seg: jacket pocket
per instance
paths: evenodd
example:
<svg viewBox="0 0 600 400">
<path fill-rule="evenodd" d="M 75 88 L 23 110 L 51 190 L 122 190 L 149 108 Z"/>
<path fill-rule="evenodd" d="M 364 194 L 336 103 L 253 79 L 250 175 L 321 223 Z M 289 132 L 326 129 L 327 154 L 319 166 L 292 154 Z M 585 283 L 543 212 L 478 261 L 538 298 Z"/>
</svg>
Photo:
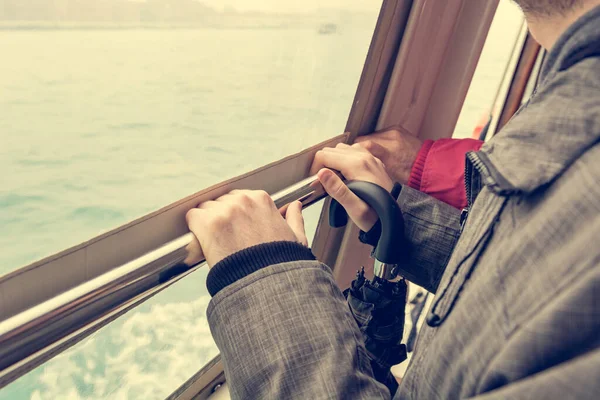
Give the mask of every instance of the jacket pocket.
<svg viewBox="0 0 600 400">
<path fill-rule="evenodd" d="M 494 230 L 498 223 L 509 198 L 496 195 L 484 188 L 477 198 L 463 232 L 442 279 L 435 299 L 427 316 L 427 324 L 431 327 L 440 326 L 446 319 L 458 301 L 461 293 L 478 264 L 480 258 L 487 248 L 494 234 Z"/>
</svg>

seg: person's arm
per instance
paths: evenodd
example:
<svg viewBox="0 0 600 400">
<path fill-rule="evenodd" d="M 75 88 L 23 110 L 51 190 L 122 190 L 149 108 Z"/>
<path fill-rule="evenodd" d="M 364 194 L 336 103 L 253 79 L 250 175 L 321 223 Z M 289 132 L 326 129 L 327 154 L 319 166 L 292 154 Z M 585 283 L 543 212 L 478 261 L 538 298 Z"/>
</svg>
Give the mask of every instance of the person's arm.
<svg viewBox="0 0 600 400">
<path fill-rule="evenodd" d="M 301 206 L 297 201 L 288 207 L 284 221 L 267 193 L 258 191 L 235 191 L 216 200 L 204 203 L 187 213 L 188 224 L 200 243 L 208 264 L 212 266 L 206 285 L 213 296 L 207 315 L 213 335 L 222 355 L 233 398 L 389 398 L 390 392 L 373 377 L 370 361 L 362 336 L 346 302 L 327 267 L 315 261 L 307 247 L 301 214 Z M 333 149 L 320 153 L 318 158 L 335 169 L 337 164 L 347 178 L 370 181 L 391 190 L 393 181 L 385 174 L 383 164 L 365 151 L 354 151 L 348 146 L 344 149 Z M 343 185 L 339 186 L 339 178 L 328 169 L 320 169 L 319 178 L 328 192 L 345 207 L 350 217 L 364 229 L 370 229 L 377 219 L 373 212 Z M 416 200 L 414 230 L 421 223 L 418 202 Z M 410 198 L 411 190 L 407 190 L 403 197 Z M 355 171 L 351 174 L 343 165 Z"/>
<path fill-rule="evenodd" d="M 369 355 L 365 348 L 364 338 L 328 267 L 315 261 L 309 251 L 291 243 L 270 243 L 238 252 L 211 269 L 208 280 L 209 289 L 215 296 L 208 310 L 208 318 L 215 341 L 220 349 L 233 398 L 389 398 L 390 394 L 386 387 L 374 378 L 371 363 L 376 363 L 383 372 L 402 353 L 392 354 L 389 349 L 398 347 L 396 342 L 386 350 Z M 457 210 L 422 193 L 405 187 L 398 198 L 405 211 L 405 227 L 415 251 L 409 256 L 411 270 L 404 270 L 401 274 L 434 292 L 458 234 L 458 219 Z"/>
<path fill-rule="evenodd" d="M 434 141 L 430 140 L 422 141 L 411 134 L 399 128 L 392 128 L 357 138 L 356 142 L 382 161 L 385 165 L 388 173 L 392 179 L 436 198 L 459 209 L 466 207 L 466 196 L 464 182 L 465 156 L 468 151 L 477 151 L 483 145 L 482 141 L 471 139 L 441 139 Z"/>
<path fill-rule="evenodd" d="M 207 316 L 213 337 L 220 351 L 232 399 L 390 399 L 390 394 L 386 387 L 373 377 L 369 358 L 363 343 L 363 338 L 343 296 L 336 284 L 328 267 L 316 261 L 307 260 L 269 265 L 225 287 L 214 296 L 207 311 Z M 232 269 L 238 262 L 253 263 L 254 257 L 264 258 L 264 254 L 260 255 L 248 252 L 245 259 L 239 258 L 233 262 Z"/>
<path fill-rule="evenodd" d="M 215 342 L 219 348 L 232 399 L 260 398 L 265 399 L 350 398 L 357 399 L 390 398 L 389 390 L 374 378 L 361 333 L 328 267 L 316 261 L 306 245 L 300 202 L 289 204 L 284 220 L 267 193 L 259 191 L 234 191 L 214 201 L 205 202 L 187 213 L 186 218 L 190 228 L 198 240 L 210 267 L 207 286 L 212 297 L 206 316 Z"/>
<path fill-rule="evenodd" d="M 472 139 L 439 139 L 435 141 L 429 140 L 424 142 L 411 169 L 408 185 L 413 188 L 427 194 L 456 208 L 461 209 L 467 206 L 466 192 L 464 180 L 465 162 L 465 156 L 468 151 L 478 151 L 484 142 Z"/>
<path fill-rule="evenodd" d="M 460 233 L 460 217 L 461 211 L 420 191 L 411 188 L 405 185 L 401 190 L 397 200 L 404 218 L 405 228 L 405 236 L 411 249 L 405 264 L 401 266 L 400 274 L 408 280 L 421 286 L 431 292 L 435 292 Z M 374 241 L 368 244 L 375 245 L 378 240 L 378 233 L 373 234 L 372 230 L 377 230 L 377 216 L 368 205 L 351 192 L 339 177 L 327 168 L 332 168 L 339 171 L 349 180 L 361 180 L 375 183 L 391 192 L 394 185 L 381 161 L 360 145 L 349 146 L 344 144 L 339 144 L 334 148 L 326 148 L 316 153 L 311 173 L 316 173 L 321 183 L 329 195 L 342 205 L 354 223 Z"/>
</svg>

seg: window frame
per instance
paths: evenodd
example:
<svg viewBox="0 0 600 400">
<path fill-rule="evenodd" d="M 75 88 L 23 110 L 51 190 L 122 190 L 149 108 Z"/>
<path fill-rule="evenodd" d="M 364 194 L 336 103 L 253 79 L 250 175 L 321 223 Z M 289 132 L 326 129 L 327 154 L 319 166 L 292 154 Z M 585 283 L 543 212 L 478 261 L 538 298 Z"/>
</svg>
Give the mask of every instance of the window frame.
<svg viewBox="0 0 600 400">
<path fill-rule="evenodd" d="M 493 105 L 493 111 L 488 132 L 483 139 L 488 140 L 494 136 L 506 125 L 521 106 L 524 98 L 527 94 L 527 90 L 533 80 L 533 87 L 537 87 L 537 80 L 542 66 L 545 53 L 541 47 L 535 40 L 528 30 L 526 22 L 524 21 L 521 31 L 516 40 L 514 49 L 508 64 Z"/>
<path fill-rule="evenodd" d="M 270 193 L 275 193 L 307 177 L 315 152 L 324 147 L 330 147 L 342 142 L 350 142 L 348 133 L 333 138 L 248 173 L 210 187 L 101 235 L 0 277 L 0 323 L 5 320 L 77 287 L 188 233 L 185 217 L 186 212 L 201 202 L 216 198 L 234 189 L 263 189 Z M 369 49 L 352 106 L 349 119 L 363 125 L 366 132 L 376 120 L 367 118 L 376 114 L 381 105 L 385 90 L 379 90 L 391 73 L 390 61 L 394 58 L 412 1 L 407 0 L 384 0 Z M 154 287 L 154 288 L 124 303 L 42 349 L 26 359 L 0 372 L 0 387 L 4 386 L 75 344 L 181 278 Z M 389 54 L 387 58 L 381 56 L 385 52 Z M 193 272 L 198 266 L 185 274 Z M 90 309 L 90 313 L 98 312 Z"/>
</svg>

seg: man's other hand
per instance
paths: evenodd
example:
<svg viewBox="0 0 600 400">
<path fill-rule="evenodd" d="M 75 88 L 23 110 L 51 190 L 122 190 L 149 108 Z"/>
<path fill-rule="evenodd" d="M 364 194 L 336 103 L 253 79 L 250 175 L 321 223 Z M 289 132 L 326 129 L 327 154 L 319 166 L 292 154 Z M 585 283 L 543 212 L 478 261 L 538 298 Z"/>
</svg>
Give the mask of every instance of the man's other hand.
<svg viewBox="0 0 600 400">
<path fill-rule="evenodd" d="M 402 184 L 406 184 L 409 179 L 412 167 L 423 144 L 423 141 L 409 133 L 399 128 L 393 128 L 357 138 L 355 143 L 357 143 L 383 162 L 389 175 L 393 180 Z"/>
<path fill-rule="evenodd" d="M 287 207 L 285 220 L 266 191 L 235 190 L 213 201 L 208 201 L 189 211 L 185 216 L 189 227 L 199 241 L 207 262 L 211 267 L 226 257 L 246 248 L 259 244 L 277 241 L 295 241 L 307 246 L 307 240 L 304 230 L 304 223 L 302 215 L 302 206 L 300 202 L 294 202 Z"/>
<path fill-rule="evenodd" d="M 311 174 L 317 174 L 319 180 L 328 194 L 340 203 L 352 221 L 363 231 L 369 231 L 378 220 L 376 213 L 363 201 L 350 191 L 340 178 L 328 168 L 340 171 L 346 179 L 365 181 L 377 184 L 391 193 L 394 183 L 387 173 L 384 164 L 359 144 L 355 144 L 351 146 L 341 143 L 334 148 L 325 148 L 317 152 L 311 168 Z"/>
</svg>

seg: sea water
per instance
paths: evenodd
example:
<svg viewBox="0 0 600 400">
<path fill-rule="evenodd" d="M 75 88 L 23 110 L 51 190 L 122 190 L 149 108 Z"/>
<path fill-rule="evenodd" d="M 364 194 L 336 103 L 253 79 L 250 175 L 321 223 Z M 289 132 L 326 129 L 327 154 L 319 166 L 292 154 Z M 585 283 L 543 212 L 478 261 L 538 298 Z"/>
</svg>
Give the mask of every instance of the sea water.
<svg viewBox="0 0 600 400">
<path fill-rule="evenodd" d="M 0 275 L 45 256 L 81 242 L 210 185 L 248 171 L 342 133 L 361 73 L 376 18 L 375 10 L 339 24 L 336 32 L 325 36 L 318 33 L 319 20 L 288 25 L 275 17 L 255 23 L 198 29 L 62 26 L 6 26 L 0 30 Z M 204 284 L 207 271 L 200 270 L 0 391 L 0 399 L 163 399 L 218 353 L 204 316 L 209 299 Z M 503 28 L 490 38 L 457 128 L 457 136 L 468 136 L 482 113 L 489 110 L 519 23 L 506 15 Z M 313 236 L 319 208 L 306 211 L 308 235 Z"/>
</svg>

